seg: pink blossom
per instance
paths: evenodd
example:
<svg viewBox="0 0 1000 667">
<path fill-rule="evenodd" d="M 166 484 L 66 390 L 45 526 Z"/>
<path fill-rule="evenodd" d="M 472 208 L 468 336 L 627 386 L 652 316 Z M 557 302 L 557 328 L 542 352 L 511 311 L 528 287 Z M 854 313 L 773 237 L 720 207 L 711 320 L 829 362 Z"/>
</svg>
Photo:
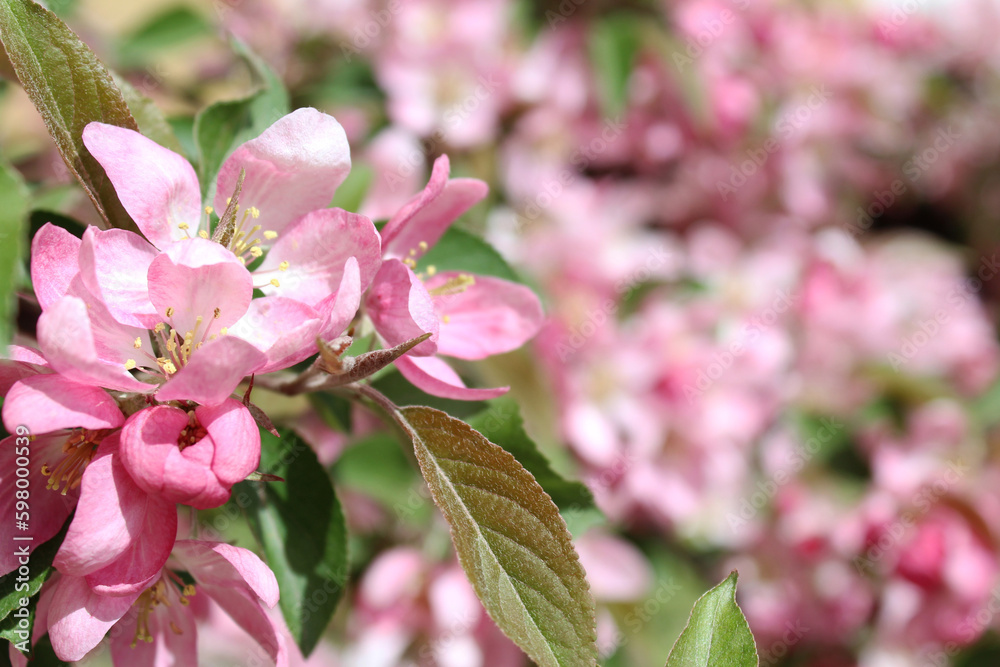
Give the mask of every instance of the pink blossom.
<svg viewBox="0 0 1000 667">
<path fill-rule="evenodd" d="M 97 645 L 110 629 L 112 658 L 115 665 L 155 665 L 171 659 L 177 664 L 197 664 L 197 635 L 195 619 L 189 607 L 191 599 L 202 594 L 217 603 L 263 648 L 268 659 L 280 667 L 287 665 L 287 652 L 282 635 L 262 606 L 273 607 L 278 599 L 277 581 L 268 567 L 253 552 L 225 544 L 181 539 L 174 545 L 171 560 L 140 589 L 124 595 L 112 596 L 102 595 L 80 577 L 64 574 L 49 593 L 47 620 L 49 633 L 56 655 L 65 660 L 80 660 Z M 178 577 L 177 571 L 187 572 L 195 581 L 192 585 Z"/>
<path fill-rule="evenodd" d="M 386 225 L 382 232 L 383 248 L 386 258 L 376 276 L 365 302 L 366 310 L 380 336 L 391 347 L 428 332 L 434 334 L 395 362 L 401 373 L 418 387 L 434 395 L 463 400 L 475 400 L 501 395 L 506 389 L 467 389 L 459 376 L 435 353 L 473 360 L 516 349 L 533 336 L 541 325 L 542 313 L 537 297 L 526 287 L 504 280 L 458 272 L 439 272 L 431 265 L 419 274 L 414 271 L 421 256 L 434 245 L 452 222 L 486 194 L 486 184 L 472 179 L 449 179 L 448 156 L 442 156 L 435 163 L 431 178 L 425 190 L 413 197 Z"/>
<path fill-rule="evenodd" d="M 13 434 L 0 443 L 3 465 L 0 469 L 0 506 L 15 517 L 17 460 L 27 458 L 29 470 L 31 541 L 24 544 L 30 551 L 57 534 L 77 504 L 83 475 L 103 440 L 122 425 L 124 417 L 115 401 L 100 388 L 79 384 L 56 374 L 41 374 L 24 378 L 13 386 L 6 396 L 3 407 L 4 427 Z M 12 551 L 0 556 L 0 572 L 6 573 L 17 567 L 18 559 Z"/>
</svg>

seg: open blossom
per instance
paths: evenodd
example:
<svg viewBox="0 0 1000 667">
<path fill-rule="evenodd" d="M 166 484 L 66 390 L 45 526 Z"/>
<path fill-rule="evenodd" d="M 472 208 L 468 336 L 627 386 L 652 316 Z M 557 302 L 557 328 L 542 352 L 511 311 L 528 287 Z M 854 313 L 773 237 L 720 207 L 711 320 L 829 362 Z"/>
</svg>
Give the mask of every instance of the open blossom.
<svg viewBox="0 0 1000 667">
<path fill-rule="evenodd" d="M 192 328 L 200 316 L 208 326 L 221 299 L 203 287 L 227 281 L 241 290 L 225 303 L 237 314 L 226 323 L 215 321 L 215 330 L 225 327 L 267 354 L 267 362 L 252 371 L 266 372 L 287 367 L 317 352 L 314 339 L 338 336 L 356 313 L 362 294 L 381 265 L 380 239 L 370 219 L 328 205 L 350 169 L 349 149 L 342 127 L 330 116 L 309 108 L 293 111 L 234 152 L 220 168 L 213 207 L 202 208 L 199 184 L 194 169 L 184 158 L 133 131 L 93 122 L 84 130 L 84 142 L 105 169 L 121 201 L 147 239 L 120 230 L 94 231 L 81 256 L 87 286 L 107 304 L 111 316 L 122 324 L 151 328 L 163 321 L 166 308 L 179 309 L 178 292 L 165 278 L 198 278 L 184 283 L 187 293 L 201 307 L 188 309 L 188 318 L 173 329 L 205 336 Z M 211 234 L 211 212 L 222 215 L 237 187 L 241 170 L 245 175 L 232 228 Z M 211 264 L 224 276 L 193 270 Z M 187 276 L 169 264 L 188 265 Z M 253 289 L 259 289 L 266 296 L 250 300 Z M 236 277 L 240 267 L 246 277 Z"/>
<path fill-rule="evenodd" d="M 366 310 L 378 333 L 389 346 L 395 346 L 429 331 L 433 335 L 395 362 L 401 373 L 416 386 L 433 395 L 462 400 L 475 400 L 496 397 L 507 389 L 468 389 L 447 363 L 437 357 L 437 353 L 462 359 L 477 360 L 518 348 L 538 331 L 543 317 L 539 300 L 529 288 L 502 279 L 459 272 L 438 272 L 434 266 L 428 266 L 419 273 L 415 271 L 421 258 L 440 238 L 453 221 L 486 195 L 486 183 L 473 179 L 449 179 L 450 166 L 446 155 L 436 159 L 429 184 L 389 220 L 382 232 L 382 244 L 385 258 L 365 301 Z"/>
<path fill-rule="evenodd" d="M 125 419 L 116 402 L 100 388 L 77 383 L 55 374 L 40 374 L 19 380 L 6 394 L 3 409 L 4 427 L 13 434 L 20 425 L 31 435 L 28 481 L 32 489 L 41 489 L 31 495 L 31 525 L 33 539 L 25 544 L 29 551 L 56 535 L 76 506 L 80 492 L 79 488 L 86 469 L 102 441 L 121 426 Z M 16 436 L 10 436 L 0 443 L 0 505 L 15 517 L 17 455 Z M 16 567 L 18 559 L 12 549 L 0 556 L 0 572 L 7 573 Z"/>
<path fill-rule="evenodd" d="M 283 636 L 262 606 L 273 607 L 278 599 L 277 581 L 268 567 L 250 551 L 226 544 L 183 539 L 174 545 L 169 562 L 152 577 L 146 586 L 128 594 L 113 596 L 100 594 L 83 578 L 65 574 L 44 593 L 39 606 L 46 612 L 35 621 L 47 625 L 55 654 L 64 660 L 79 660 L 96 647 L 110 629 L 112 659 L 115 665 L 132 666 L 171 664 L 197 665 L 197 632 L 191 603 L 199 596 L 211 598 L 262 647 L 269 658 L 279 667 L 287 664 L 287 652 Z M 193 585 L 181 578 L 177 572 L 186 572 L 194 581 Z"/>
</svg>

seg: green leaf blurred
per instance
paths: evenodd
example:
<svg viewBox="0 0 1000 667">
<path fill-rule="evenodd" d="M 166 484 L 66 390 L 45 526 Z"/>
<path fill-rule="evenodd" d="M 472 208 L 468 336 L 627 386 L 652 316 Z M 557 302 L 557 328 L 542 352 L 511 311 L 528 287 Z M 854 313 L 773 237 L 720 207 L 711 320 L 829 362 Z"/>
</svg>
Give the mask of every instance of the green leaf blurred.
<svg viewBox="0 0 1000 667">
<path fill-rule="evenodd" d="M 256 483 L 241 482 L 249 498 L 247 514 L 252 529 L 279 584 L 281 609 L 289 629 L 305 656 L 312 652 L 328 624 L 343 593 L 348 573 L 347 534 L 343 513 L 329 477 L 311 448 L 292 431 L 281 430 L 281 439 L 262 431 L 262 451 L 260 471 L 280 476 L 285 482 Z"/>
<path fill-rule="evenodd" d="M 0 349 L 5 350 L 10 342 L 14 331 L 13 321 L 16 314 L 16 287 L 19 273 L 22 269 L 21 258 L 26 246 L 27 218 L 29 202 L 29 193 L 19 173 L 9 165 L 0 162 Z"/>
</svg>

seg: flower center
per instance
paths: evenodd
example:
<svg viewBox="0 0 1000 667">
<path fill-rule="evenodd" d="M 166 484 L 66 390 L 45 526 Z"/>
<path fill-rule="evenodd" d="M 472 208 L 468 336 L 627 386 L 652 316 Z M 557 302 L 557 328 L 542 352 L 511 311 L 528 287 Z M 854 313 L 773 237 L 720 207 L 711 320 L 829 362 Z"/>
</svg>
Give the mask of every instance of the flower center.
<svg viewBox="0 0 1000 667">
<path fill-rule="evenodd" d="M 220 335 L 226 335 L 229 329 L 222 327 L 218 333 L 212 333 L 214 322 L 220 317 L 221 309 L 216 307 L 206 326 L 202 326 L 207 318 L 201 316 L 197 316 L 194 328 L 182 334 L 161 321 L 152 329 L 160 356 L 145 351 L 142 337 L 137 337 L 132 346 L 141 352 L 147 361 L 139 365 L 135 359 L 128 359 L 124 365 L 127 370 L 138 368 L 167 379 L 185 366 L 195 351 L 208 341 L 214 340 Z M 166 317 L 171 318 L 176 310 L 169 306 L 166 310 Z"/>
<path fill-rule="evenodd" d="M 189 605 L 189 598 L 197 593 L 194 585 L 184 583 L 177 574 L 171 571 L 166 571 L 155 583 L 141 594 L 134 604 L 138 610 L 135 635 L 130 647 L 135 647 L 139 641 L 150 643 L 154 640 L 149 628 L 149 617 L 160 604 L 166 607 L 172 607 L 172 597 L 183 606 Z M 183 634 L 183 630 L 172 621 L 168 625 L 175 634 Z"/>
<path fill-rule="evenodd" d="M 86 467 L 93 458 L 101 441 L 112 431 L 112 429 L 92 431 L 84 429 L 76 429 L 70 433 L 62 448 L 63 455 L 53 468 L 48 462 L 43 463 L 41 470 L 42 475 L 48 477 L 46 488 L 59 491 L 62 486 L 60 493 L 65 496 L 69 490 L 77 488 L 81 483 L 83 473 Z"/>
<path fill-rule="evenodd" d="M 207 429 L 199 422 L 195 413 L 192 409 L 188 411 L 188 425 L 183 428 L 178 436 L 178 447 L 181 452 L 187 447 L 197 443 L 207 435 Z"/>
</svg>

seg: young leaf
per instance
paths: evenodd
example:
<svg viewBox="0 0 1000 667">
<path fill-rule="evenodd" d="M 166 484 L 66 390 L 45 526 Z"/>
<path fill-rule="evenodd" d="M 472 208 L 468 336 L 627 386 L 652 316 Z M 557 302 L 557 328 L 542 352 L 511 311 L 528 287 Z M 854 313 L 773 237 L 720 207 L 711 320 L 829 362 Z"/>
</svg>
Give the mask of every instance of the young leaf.
<svg viewBox="0 0 1000 667">
<path fill-rule="evenodd" d="M 666 667 L 757 667 L 758 659 L 755 643 L 748 624 L 735 599 L 738 572 L 733 571 L 725 580 L 702 596 L 694 605 L 687 625 L 674 645 L 667 660 Z"/>
<path fill-rule="evenodd" d="M 241 483 L 249 498 L 247 513 L 251 527 L 279 584 L 281 609 L 289 629 L 305 656 L 311 653 L 331 618 L 343 592 L 348 573 L 347 536 L 345 520 L 328 474 L 319 463 L 312 449 L 290 430 L 282 430 L 280 439 L 262 432 L 262 456 L 260 471 L 282 477 L 286 482 L 258 483 Z"/>
<path fill-rule="evenodd" d="M 15 71 L 25 90 L 40 113 L 66 164 L 79 181 L 102 217 L 106 227 L 114 227 L 138 231 L 122 205 L 101 166 L 89 153 L 83 143 L 82 132 L 87 123 L 98 121 L 135 130 L 139 129 L 122 95 L 108 71 L 91 50 L 52 12 L 29 0 L 0 0 L 0 36 Z"/>
<path fill-rule="evenodd" d="M 413 441 L 416 456 L 434 500 L 447 519 L 459 559 L 478 596 L 496 623 L 540 667 L 596 666 L 597 651 L 594 607 L 584 573 L 557 508 L 534 478 L 511 455 L 462 422 L 430 407 L 412 407 L 395 410 L 395 417 Z"/>
<path fill-rule="evenodd" d="M 580 510 L 594 508 L 594 499 L 587 487 L 581 483 L 567 480 L 555 472 L 548 461 L 525 431 L 517 404 L 509 400 L 498 400 L 492 404 L 490 409 L 477 415 L 469 420 L 469 425 L 478 431 L 490 441 L 502 447 L 513 455 L 522 466 L 529 471 L 561 510 Z"/>
<path fill-rule="evenodd" d="M 14 292 L 15 283 L 21 265 L 20 260 L 25 244 L 29 194 L 21 176 L 10 166 L 0 163 L 0 351 L 5 351 L 13 333 L 12 320 L 15 313 L 16 301 Z"/>
</svg>

